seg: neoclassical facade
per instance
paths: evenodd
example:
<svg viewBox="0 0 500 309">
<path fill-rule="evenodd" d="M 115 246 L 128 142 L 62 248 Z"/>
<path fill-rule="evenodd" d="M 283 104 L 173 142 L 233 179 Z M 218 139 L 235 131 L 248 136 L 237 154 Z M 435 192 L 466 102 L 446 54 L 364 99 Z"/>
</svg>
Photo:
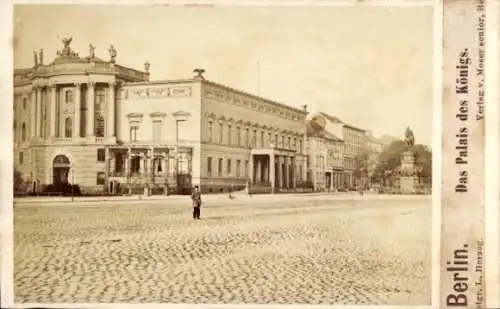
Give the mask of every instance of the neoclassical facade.
<svg viewBox="0 0 500 309">
<path fill-rule="evenodd" d="M 275 192 L 281 189 L 292 189 L 305 180 L 307 173 L 307 159 L 305 151 L 305 118 L 308 111 L 294 108 L 203 79 L 202 70 L 197 70 L 194 78 L 179 80 L 149 81 L 149 63 L 145 64 L 144 70 L 137 70 L 116 64 L 117 53 L 112 45 L 109 50 L 110 60 L 103 60 L 95 56 L 94 47 L 90 44 L 88 57 L 81 57 L 70 48 L 71 39 L 65 39 L 63 48 L 51 63 L 44 64 L 42 52 L 34 55 L 35 63 L 32 68 L 16 69 L 14 73 L 14 147 L 15 167 L 32 186 L 33 190 L 41 191 L 48 184 L 70 183 L 78 184 L 83 191 L 130 191 L 136 190 L 165 191 L 166 187 L 177 192 L 186 192 L 197 183 L 203 191 L 210 192 L 263 185 Z"/>
</svg>

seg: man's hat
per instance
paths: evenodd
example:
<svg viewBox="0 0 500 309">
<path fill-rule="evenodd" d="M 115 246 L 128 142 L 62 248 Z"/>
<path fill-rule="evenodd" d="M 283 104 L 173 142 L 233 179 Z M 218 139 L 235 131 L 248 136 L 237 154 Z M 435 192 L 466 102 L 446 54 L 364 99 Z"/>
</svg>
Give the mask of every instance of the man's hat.
<svg viewBox="0 0 500 309">
<path fill-rule="evenodd" d="M 198 189 L 199 188 L 198 185 L 195 185 L 194 188 Z"/>
</svg>

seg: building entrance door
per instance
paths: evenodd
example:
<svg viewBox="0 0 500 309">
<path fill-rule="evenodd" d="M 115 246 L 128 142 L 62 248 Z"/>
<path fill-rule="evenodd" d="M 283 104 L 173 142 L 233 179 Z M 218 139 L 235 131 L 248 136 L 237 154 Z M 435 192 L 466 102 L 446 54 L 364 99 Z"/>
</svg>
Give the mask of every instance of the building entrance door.
<svg viewBox="0 0 500 309">
<path fill-rule="evenodd" d="M 70 167 L 70 162 L 68 158 L 63 155 L 59 155 L 54 158 L 52 170 L 53 170 L 53 184 L 67 184 L 68 182 L 68 178 Z"/>
<path fill-rule="evenodd" d="M 325 182 L 326 190 L 330 190 L 332 183 L 333 179 L 332 178 L 332 173 L 328 172 L 326 172 L 325 175 Z"/>
</svg>

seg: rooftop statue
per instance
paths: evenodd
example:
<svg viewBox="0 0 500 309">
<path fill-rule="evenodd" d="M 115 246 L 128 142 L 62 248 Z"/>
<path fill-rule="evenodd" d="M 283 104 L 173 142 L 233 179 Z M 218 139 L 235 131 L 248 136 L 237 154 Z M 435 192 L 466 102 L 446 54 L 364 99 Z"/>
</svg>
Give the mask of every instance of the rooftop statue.
<svg viewBox="0 0 500 309">
<path fill-rule="evenodd" d="M 44 53 L 43 49 L 40 49 L 39 54 L 39 61 L 40 65 L 43 65 Z"/>
<path fill-rule="evenodd" d="M 62 41 L 64 45 L 64 47 L 61 53 L 61 55 L 66 56 L 72 56 L 71 49 L 69 46 L 72 41 L 72 37 L 69 38 L 63 38 Z"/>
<path fill-rule="evenodd" d="M 38 65 L 38 59 L 37 52 L 35 51 L 33 51 L 34 61 L 34 66 L 37 67 Z"/>
<path fill-rule="evenodd" d="M 111 63 L 115 63 L 116 61 L 117 52 L 113 45 L 110 45 L 110 47 L 108 51 L 109 51 L 110 57 L 111 58 L 110 61 Z"/>
<path fill-rule="evenodd" d="M 91 59 L 95 58 L 95 46 L 93 44 L 89 44 L 89 58 Z"/>
</svg>

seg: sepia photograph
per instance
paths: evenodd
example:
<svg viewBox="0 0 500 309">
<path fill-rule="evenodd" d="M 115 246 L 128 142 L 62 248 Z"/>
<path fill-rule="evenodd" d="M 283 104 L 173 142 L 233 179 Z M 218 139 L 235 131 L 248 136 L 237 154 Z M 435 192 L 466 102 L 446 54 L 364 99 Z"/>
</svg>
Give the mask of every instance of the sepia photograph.
<svg viewBox="0 0 500 309">
<path fill-rule="evenodd" d="M 433 219 L 432 210 L 432 166 L 434 130 L 433 120 L 434 14 L 433 0 L 409 5 L 377 5 L 360 3 L 352 5 L 122 5 L 16 4 L 13 8 L 13 210 L 13 301 L 20 304 L 87 303 L 399 305 L 430 306 L 432 294 Z"/>
</svg>

